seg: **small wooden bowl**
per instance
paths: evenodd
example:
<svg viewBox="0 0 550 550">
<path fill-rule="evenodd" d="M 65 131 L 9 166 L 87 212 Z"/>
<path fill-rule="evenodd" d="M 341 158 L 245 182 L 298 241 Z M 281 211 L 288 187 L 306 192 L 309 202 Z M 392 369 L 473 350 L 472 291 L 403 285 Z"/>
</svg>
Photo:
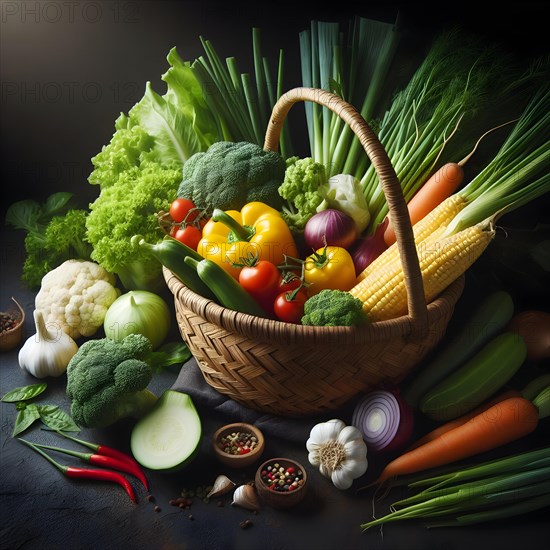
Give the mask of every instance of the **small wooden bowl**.
<svg viewBox="0 0 550 550">
<path fill-rule="evenodd" d="M 265 440 L 262 432 L 256 427 L 247 423 L 232 423 L 219 428 L 214 434 L 212 440 L 212 445 L 215 456 L 225 465 L 234 468 L 243 468 L 252 464 L 258 460 L 262 454 L 265 446 Z M 244 454 L 232 454 L 224 451 L 222 447 L 221 440 L 225 437 L 236 433 L 247 434 L 256 438 L 256 444 L 254 448 Z"/>
<path fill-rule="evenodd" d="M 5 313 L 6 313 L 13 317 L 16 322 L 16 325 L 10 329 L 0 333 L 0 351 L 2 352 L 11 350 L 17 346 L 21 342 L 25 318 L 25 312 L 19 303 L 12 296 L 12 300 L 16 307 L 11 306 Z"/>
<path fill-rule="evenodd" d="M 308 483 L 307 472 L 299 462 L 286 458 L 272 458 L 261 465 L 258 469 L 255 476 L 255 485 L 258 493 L 262 501 L 267 505 L 274 508 L 289 508 L 294 506 L 303 500 L 307 492 Z M 302 483 L 298 485 L 295 489 L 288 491 L 278 491 L 271 488 L 264 480 L 263 472 L 267 471 L 269 466 L 278 465 L 286 470 L 290 467 L 294 467 L 294 477 L 300 477 L 297 473 L 301 472 L 301 476 Z"/>
</svg>

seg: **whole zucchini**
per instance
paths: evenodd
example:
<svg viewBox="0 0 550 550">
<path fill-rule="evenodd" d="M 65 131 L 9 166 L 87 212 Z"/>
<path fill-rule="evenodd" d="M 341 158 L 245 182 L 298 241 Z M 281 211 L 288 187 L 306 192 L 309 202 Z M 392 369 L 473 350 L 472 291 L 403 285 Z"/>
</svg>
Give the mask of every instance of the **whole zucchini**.
<svg viewBox="0 0 550 550">
<path fill-rule="evenodd" d="M 177 276 L 188 288 L 206 298 L 215 300 L 215 296 L 206 284 L 201 279 L 194 268 L 185 263 L 185 257 L 189 256 L 197 260 L 203 259 L 196 251 L 172 237 L 167 236 L 160 242 L 153 244 L 146 242 L 141 235 L 134 235 L 131 240 L 132 244 L 137 245 L 147 250 L 164 266 Z"/>
<path fill-rule="evenodd" d="M 425 367 L 419 366 L 419 372 L 412 375 L 403 392 L 404 399 L 413 407 L 417 408 L 421 398 L 431 388 L 448 376 L 476 353 L 485 344 L 492 338 L 503 330 L 512 317 L 514 310 L 514 305 L 510 294 L 504 291 L 495 291 L 486 297 L 451 340 L 438 350 L 431 361 Z"/>
<path fill-rule="evenodd" d="M 235 311 L 261 317 L 268 318 L 267 314 L 257 301 L 239 284 L 237 280 L 228 273 L 220 266 L 210 259 L 204 259 L 198 260 L 189 256 L 185 258 L 186 264 L 195 269 L 199 277 L 209 288 L 211 292 L 215 295 L 218 302 L 222 306 Z"/>
<path fill-rule="evenodd" d="M 438 421 L 448 421 L 464 414 L 477 407 L 505 385 L 519 369 L 527 357 L 527 347 L 523 338 L 514 333 L 504 332 L 495 337 L 468 361 L 425 394 L 420 403 L 420 409 L 426 416 Z"/>
</svg>

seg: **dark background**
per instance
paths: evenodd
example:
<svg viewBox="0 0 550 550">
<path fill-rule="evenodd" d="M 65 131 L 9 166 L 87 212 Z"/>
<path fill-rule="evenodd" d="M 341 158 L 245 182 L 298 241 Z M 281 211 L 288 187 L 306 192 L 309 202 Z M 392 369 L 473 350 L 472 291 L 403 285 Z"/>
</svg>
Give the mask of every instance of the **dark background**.
<svg viewBox="0 0 550 550">
<path fill-rule="evenodd" d="M 264 52 L 275 61 L 281 47 L 286 53 L 286 89 L 300 84 L 298 33 L 308 27 L 311 19 L 348 22 L 354 14 L 392 22 L 399 10 L 403 26 L 402 55 L 420 56 L 433 36 L 443 28 L 459 24 L 527 57 L 546 52 L 546 26 L 541 3 L 516 2 L 481 12 L 478 4 L 442 5 L 440 10 L 417 3 L 340 2 L 327 4 L 325 10 L 317 3 L 284 2 L 268 3 L 260 2 L 92 1 L 74 2 L 52 1 L 2 1 L 1 5 L 0 61 L 1 79 L 1 134 L 2 220 L 5 209 L 12 201 L 27 198 L 43 198 L 53 191 L 72 190 L 84 205 L 96 196 L 97 189 L 86 182 L 91 169 L 90 160 L 112 136 L 114 122 L 120 112 L 126 112 L 142 97 L 146 81 L 151 81 L 155 90 L 162 94 L 165 89 L 160 77 L 168 67 L 166 56 L 174 45 L 183 59 L 192 60 L 203 53 L 199 35 L 211 40 L 221 57 L 236 56 L 242 70 L 252 69 L 251 27 L 261 28 Z M 300 142 L 299 128 L 295 141 Z"/>
</svg>

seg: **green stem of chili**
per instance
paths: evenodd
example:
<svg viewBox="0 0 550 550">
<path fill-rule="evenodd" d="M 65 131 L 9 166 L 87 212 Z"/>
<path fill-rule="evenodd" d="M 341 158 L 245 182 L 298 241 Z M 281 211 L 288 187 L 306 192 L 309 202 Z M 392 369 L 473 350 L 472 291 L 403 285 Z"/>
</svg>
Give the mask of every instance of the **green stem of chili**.
<svg viewBox="0 0 550 550">
<path fill-rule="evenodd" d="M 73 456 L 91 464 L 108 468 L 111 468 L 137 477 L 142 483 L 147 491 L 148 489 L 148 484 L 144 474 L 138 465 L 137 469 L 134 465 L 110 456 L 95 453 L 85 453 L 53 446 L 34 443 L 35 446 L 43 449 L 47 449 Z"/>
</svg>

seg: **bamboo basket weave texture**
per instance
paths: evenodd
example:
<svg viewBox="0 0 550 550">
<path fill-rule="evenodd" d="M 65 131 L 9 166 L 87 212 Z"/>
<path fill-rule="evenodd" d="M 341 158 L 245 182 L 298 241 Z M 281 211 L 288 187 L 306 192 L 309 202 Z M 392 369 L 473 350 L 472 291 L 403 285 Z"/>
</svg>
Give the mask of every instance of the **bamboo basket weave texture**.
<svg viewBox="0 0 550 550">
<path fill-rule="evenodd" d="M 219 392 L 256 411 L 293 417 L 300 417 L 338 409 L 356 395 L 385 383 L 397 383 L 435 347 L 444 335 L 464 285 L 464 276 L 460 277 L 431 303 L 426 304 L 421 275 L 410 219 L 401 188 L 389 159 L 379 140 L 357 110 L 337 96 L 323 90 L 308 88 L 295 88 L 282 95 L 274 107 L 266 134 L 264 150 L 276 150 L 284 119 L 292 105 L 300 101 L 313 101 L 332 110 L 346 122 L 358 138 L 377 172 L 392 217 L 407 289 L 408 315 L 359 327 L 314 327 L 297 325 L 259 318 L 224 308 L 190 290 L 171 272 L 164 267 L 164 277 L 173 296 L 180 333 L 196 359 L 207 383 Z"/>
</svg>

